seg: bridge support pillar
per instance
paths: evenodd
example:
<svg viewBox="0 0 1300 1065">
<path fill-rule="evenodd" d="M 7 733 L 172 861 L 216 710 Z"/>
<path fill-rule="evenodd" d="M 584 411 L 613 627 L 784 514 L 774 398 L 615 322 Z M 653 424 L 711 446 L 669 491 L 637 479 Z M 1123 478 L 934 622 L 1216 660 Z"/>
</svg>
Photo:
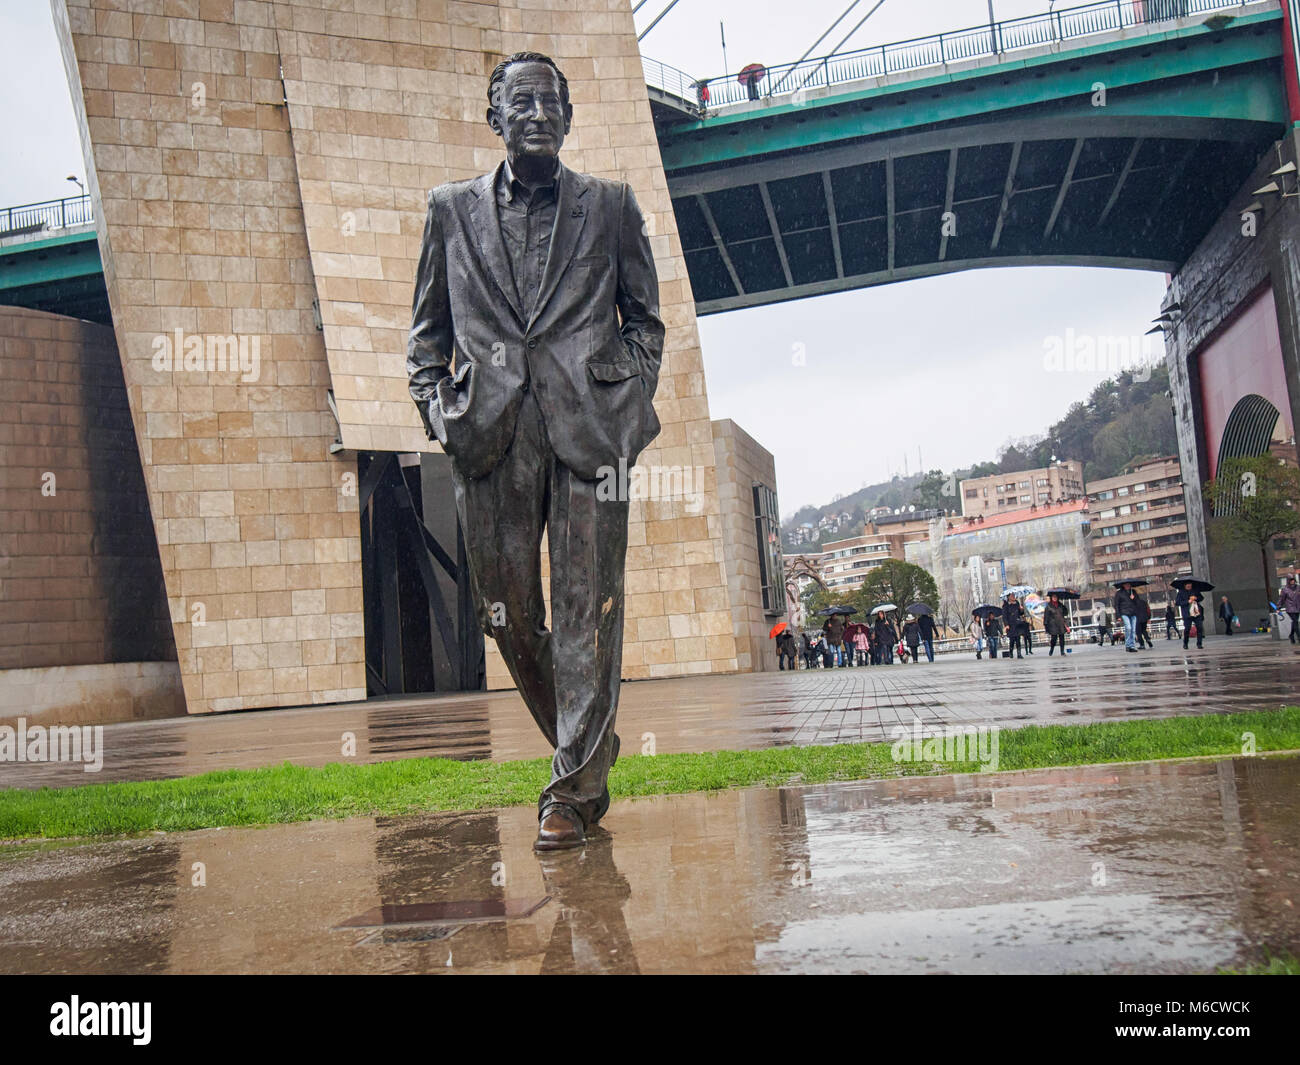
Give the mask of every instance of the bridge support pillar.
<svg viewBox="0 0 1300 1065">
<path fill-rule="evenodd" d="M 1279 412 L 1270 439 L 1264 446 L 1286 461 L 1296 463 L 1295 426 L 1300 417 L 1300 184 L 1295 173 L 1275 175 L 1275 171 L 1300 158 L 1300 131 L 1293 129 L 1262 156 L 1253 174 L 1171 282 L 1162 309 L 1171 319 L 1165 338 L 1187 505 L 1187 519 L 1193 572 L 1208 576 L 1232 602 L 1245 629 L 1267 611 L 1258 549 L 1216 543 L 1202 486 L 1216 475 L 1219 460 L 1244 453 L 1231 425 L 1240 403 L 1260 396 Z M 1255 193 L 1275 181 L 1279 193 Z M 1269 586 L 1276 594 L 1277 577 L 1272 573 Z"/>
</svg>

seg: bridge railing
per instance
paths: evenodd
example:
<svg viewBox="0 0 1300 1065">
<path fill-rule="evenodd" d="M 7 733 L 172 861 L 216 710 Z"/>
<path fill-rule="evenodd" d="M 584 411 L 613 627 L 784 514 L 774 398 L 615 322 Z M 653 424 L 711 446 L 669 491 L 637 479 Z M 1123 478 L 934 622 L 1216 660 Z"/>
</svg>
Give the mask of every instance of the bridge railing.
<svg viewBox="0 0 1300 1065">
<path fill-rule="evenodd" d="M 93 210 L 88 193 L 77 196 L 0 209 L 0 238 L 45 232 L 93 222 Z"/>
<path fill-rule="evenodd" d="M 758 98 L 791 97 L 809 89 L 835 85 L 1067 41 L 1086 36 L 1242 7 L 1244 0 L 1099 0 L 1088 4 L 899 42 L 766 68 L 753 90 L 732 74 L 700 79 L 653 59 L 642 57 L 646 83 L 693 106 L 713 109 Z M 707 87 L 707 100 L 701 100 L 700 86 Z"/>
</svg>

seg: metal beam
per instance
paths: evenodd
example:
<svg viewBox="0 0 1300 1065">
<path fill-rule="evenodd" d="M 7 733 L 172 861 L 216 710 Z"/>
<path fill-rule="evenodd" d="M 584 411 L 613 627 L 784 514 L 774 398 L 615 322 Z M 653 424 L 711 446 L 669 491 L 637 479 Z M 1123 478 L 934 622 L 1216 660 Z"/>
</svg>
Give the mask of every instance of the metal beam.
<svg viewBox="0 0 1300 1065">
<path fill-rule="evenodd" d="M 829 171 L 823 170 L 822 174 L 823 186 L 826 199 L 832 244 L 837 278 L 844 278 L 843 261 L 838 229 L 837 215 L 831 178 Z"/>
<path fill-rule="evenodd" d="M 1180 263 L 1170 260 L 1080 255 L 1053 255 L 1049 260 L 1039 256 L 995 256 L 976 259 L 949 260 L 942 263 L 926 263 L 898 268 L 892 273 L 886 270 L 811 283 L 700 302 L 695 306 L 698 315 L 720 313 L 737 309 L 817 296 L 830 293 L 877 286 L 893 282 L 952 273 L 971 269 L 1026 266 L 1043 267 L 1047 266 L 1096 267 L 1171 273 L 1176 271 Z"/>
<path fill-rule="evenodd" d="M 758 185 L 762 200 L 787 286 L 793 286 L 793 281 L 779 226 L 774 212 L 766 182 Z"/>
<path fill-rule="evenodd" d="M 1000 207 L 991 243 L 990 250 L 996 250 L 998 246 L 1005 221 L 1008 213 L 1014 186 L 1014 178 L 1018 165 L 1023 142 L 1019 140 L 1014 142 Z"/>
<path fill-rule="evenodd" d="M 1050 236 L 1057 221 L 1070 187 L 1074 172 L 1084 144 L 1084 138 L 1079 138 L 1075 140 L 1072 153 L 1056 199 L 1051 213 L 1043 234 L 1045 240 Z"/>
<path fill-rule="evenodd" d="M 714 242 L 715 246 L 732 281 L 738 295 L 745 296 L 745 290 L 733 265 L 710 208 L 704 196 L 698 194 L 695 198 L 702 213 Z"/>
<path fill-rule="evenodd" d="M 1143 145 L 1146 138 L 1138 137 L 1134 142 L 1116 183 L 1097 222 L 1098 228 L 1104 224 L 1115 206 Z"/>
<path fill-rule="evenodd" d="M 893 156 L 887 156 L 885 161 L 886 171 L 886 214 L 887 236 L 887 267 L 890 273 L 894 271 L 896 246 L 895 220 L 895 185 L 894 162 Z"/>
<path fill-rule="evenodd" d="M 955 183 L 959 148 L 950 149 L 948 172 L 943 212 L 945 216 L 952 212 L 955 193 Z M 948 236 L 943 218 L 941 218 L 941 240 L 938 258 L 942 262 L 946 257 Z"/>
<path fill-rule="evenodd" d="M 1133 137 L 1223 141 L 1252 144 L 1265 142 L 1260 127 L 1251 123 L 1231 123 L 1212 120 L 1089 115 L 1069 123 L 1059 118 L 999 122 L 901 135 L 750 163 L 739 162 L 689 174 L 667 174 L 670 193 L 675 197 L 704 193 L 880 161 L 888 158 L 1019 141 L 1056 140 L 1071 137 L 1129 139 Z M 1266 143 L 1277 140 L 1269 133 Z"/>
</svg>

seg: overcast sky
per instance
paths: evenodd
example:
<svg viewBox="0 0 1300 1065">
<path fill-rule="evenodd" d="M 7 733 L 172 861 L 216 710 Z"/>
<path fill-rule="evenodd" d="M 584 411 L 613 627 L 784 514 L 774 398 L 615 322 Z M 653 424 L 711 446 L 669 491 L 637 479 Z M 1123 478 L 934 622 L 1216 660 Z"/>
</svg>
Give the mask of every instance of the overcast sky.
<svg viewBox="0 0 1300 1065">
<path fill-rule="evenodd" d="M 1037 268 L 980 270 L 710 316 L 700 320 L 711 416 L 736 420 L 776 456 L 781 512 L 787 515 L 806 503 L 819 504 L 917 464 L 949 470 L 994 457 L 1000 443 L 1045 429 L 1105 376 L 1101 373 L 1053 372 L 1044 363 L 1052 338 L 1075 334 L 1141 338 L 1160 308 L 1164 275 L 1095 269 Z M 76 191 L 65 176 L 82 176 L 84 166 L 47 0 L 0 0 L 0 34 L 6 48 L 0 79 L 0 206 L 48 200 Z M 724 21 L 730 71 L 755 61 L 772 64 L 798 59 L 850 1 L 682 0 L 642 42 L 642 53 L 701 77 L 724 72 L 718 22 Z M 987 20 L 988 0 L 886 0 L 846 46 L 846 50 L 980 24 Z M 1047 10 L 1047 0 L 993 0 L 996 16 L 1005 18 Z M 876 3 L 862 0 L 813 54 L 824 54 Z M 643 30 L 668 2 L 648 0 L 635 19 Z"/>
</svg>

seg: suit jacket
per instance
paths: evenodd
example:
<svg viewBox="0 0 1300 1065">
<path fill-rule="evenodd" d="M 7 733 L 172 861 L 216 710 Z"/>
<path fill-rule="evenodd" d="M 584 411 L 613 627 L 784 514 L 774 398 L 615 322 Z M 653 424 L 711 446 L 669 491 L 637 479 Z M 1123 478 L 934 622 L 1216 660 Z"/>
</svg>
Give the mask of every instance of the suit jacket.
<svg viewBox="0 0 1300 1065">
<path fill-rule="evenodd" d="M 657 387 L 665 330 L 659 315 L 658 280 L 649 241 L 635 197 L 627 184 L 580 174 L 560 164 L 555 227 L 535 306 L 530 313 L 516 288 L 499 222 L 495 185 L 503 162 L 489 175 L 432 189 L 417 274 L 407 364 L 411 391 L 430 439 L 437 438 L 463 475 L 474 479 L 492 471 L 510 445 L 525 392 L 532 387 L 556 456 L 581 479 L 596 480 L 605 466 L 617 471 L 622 458 L 629 467 L 661 429 L 652 402 Z"/>
</svg>

